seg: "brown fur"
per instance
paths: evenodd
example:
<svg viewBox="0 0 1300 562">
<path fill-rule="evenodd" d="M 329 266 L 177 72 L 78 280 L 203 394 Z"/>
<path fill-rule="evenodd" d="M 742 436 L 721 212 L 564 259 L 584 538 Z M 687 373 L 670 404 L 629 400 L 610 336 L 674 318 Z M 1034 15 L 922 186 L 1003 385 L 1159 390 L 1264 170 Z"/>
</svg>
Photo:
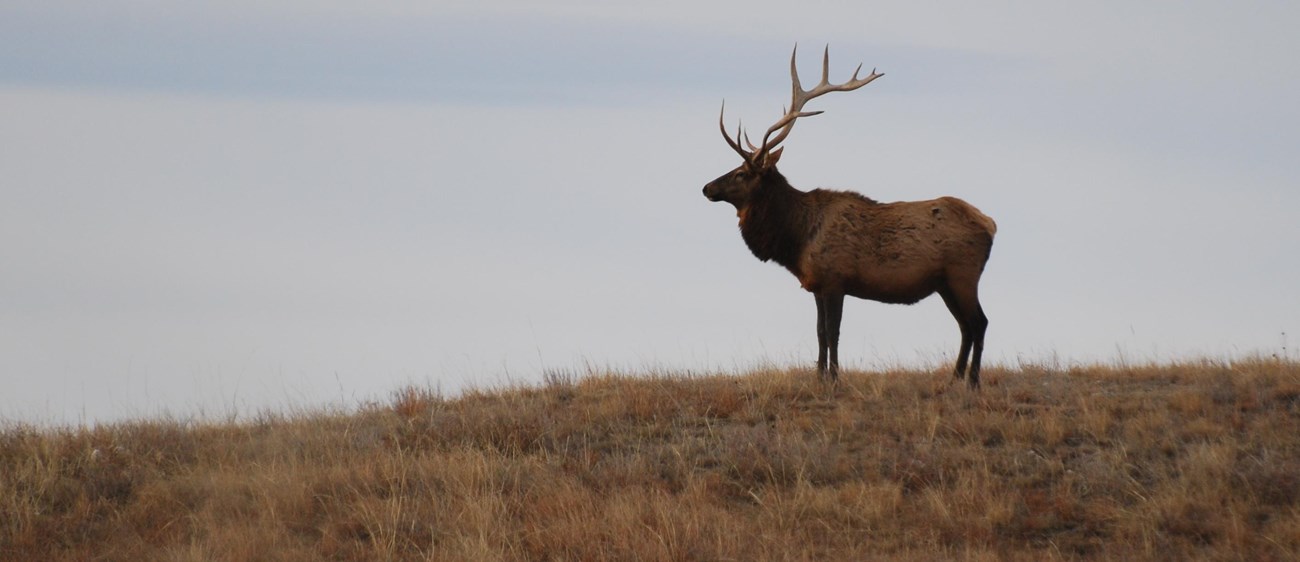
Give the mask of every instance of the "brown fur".
<svg viewBox="0 0 1300 562">
<path fill-rule="evenodd" d="M 911 304 L 937 292 L 941 295 L 958 322 L 963 336 L 955 376 L 964 378 L 968 351 L 974 350 L 970 372 L 970 386 L 978 386 L 979 365 L 987 320 L 978 301 L 978 282 L 990 253 L 996 228 L 994 221 L 963 200 L 948 196 L 926 201 L 880 203 L 853 192 L 818 189 L 806 192 L 793 188 L 774 166 L 780 154 L 775 152 L 759 165 L 752 160 L 705 186 L 704 193 L 710 200 L 731 202 L 737 209 L 742 237 L 758 259 L 775 261 L 796 276 L 804 288 L 816 296 L 819 313 L 819 372 L 834 378 L 838 369 L 837 346 L 844 295 L 888 303 Z"/>
</svg>

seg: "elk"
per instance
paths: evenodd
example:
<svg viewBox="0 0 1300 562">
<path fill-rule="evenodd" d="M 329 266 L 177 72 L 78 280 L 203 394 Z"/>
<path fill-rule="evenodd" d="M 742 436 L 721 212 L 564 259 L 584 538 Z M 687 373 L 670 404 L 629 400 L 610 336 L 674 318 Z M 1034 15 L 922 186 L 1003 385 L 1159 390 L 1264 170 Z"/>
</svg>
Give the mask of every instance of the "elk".
<svg viewBox="0 0 1300 562">
<path fill-rule="evenodd" d="M 725 141 L 743 159 L 741 165 L 705 185 L 703 195 L 711 201 L 725 201 L 735 207 L 743 240 L 759 261 L 773 261 L 789 270 L 816 299 L 819 379 L 838 380 L 838 343 L 845 296 L 895 304 L 913 304 L 938 292 L 958 324 L 962 339 L 953 376 L 958 380 L 966 378 L 968 355 L 970 359 L 968 385 L 978 389 L 980 364 L 988 321 L 978 298 L 979 281 L 989 257 L 996 228 L 995 222 L 970 204 L 951 196 L 931 200 L 882 203 L 854 192 L 823 189 L 804 191 L 794 188 L 776 168 L 784 147 L 780 147 L 798 119 L 823 113 L 803 110 L 806 103 L 827 93 L 854 91 L 884 75 L 873 70 L 869 76 L 859 78 L 860 64 L 850 80 L 841 84 L 829 83 L 829 52 L 824 51 L 821 82 L 808 91 L 802 89 L 796 65 L 797 44 L 791 58 L 792 100 L 788 110 L 765 132 L 760 145 L 754 146 L 740 125 L 733 140 L 724 124 L 725 100 L 718 123 Z"/>
</svg>

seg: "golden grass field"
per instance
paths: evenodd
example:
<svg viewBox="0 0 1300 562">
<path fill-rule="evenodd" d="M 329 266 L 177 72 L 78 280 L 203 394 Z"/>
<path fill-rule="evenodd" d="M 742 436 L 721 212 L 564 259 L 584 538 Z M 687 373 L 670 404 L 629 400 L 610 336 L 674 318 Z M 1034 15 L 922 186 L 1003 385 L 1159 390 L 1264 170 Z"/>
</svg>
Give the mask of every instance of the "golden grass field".
<svg viewBox="0 0 1300 562">
<path fill-rule="evenodd" d="M 347 412 L 267 414 L 239 423 L 141 421 L 83 428 L 45 429 L 13 424 L 0 429 L 0 559 L 7 560 L 902 560 L 1296 560 L 1300 555 L 1300 363 L 1255 359 L 1238 362 L 1204 361 L 1170 365 L 988 368 L 978 394 L 952 382 L 946 371 L 847 372 L 837 386 L 823 385 L 809 369 L 770 368 L 734 375 L 551 373 L 541 386 L 468 391 L 453 399 L 419 387 L 397 391 L 390 400 Z"/>
</svg>

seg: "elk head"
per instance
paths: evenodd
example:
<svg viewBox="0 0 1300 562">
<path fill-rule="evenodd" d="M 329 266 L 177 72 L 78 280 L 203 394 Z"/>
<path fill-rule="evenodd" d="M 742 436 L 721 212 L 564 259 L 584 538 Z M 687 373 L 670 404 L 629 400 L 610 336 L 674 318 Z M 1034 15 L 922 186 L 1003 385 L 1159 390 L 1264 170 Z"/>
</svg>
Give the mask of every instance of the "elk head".
<svg viewBox="0 0 1300 562">
<path fill-rule="evenodd" d="M 712 201 L 725 201 L 732 204 L 739 211 L 746 207 L 754 194 L 775 177 L 779 177 L 776 167 L 784 147 L 777 147 L 788 135 L 798 118 L 818 115 L 823 111 L 803 111 L 804 105 L 812 99 L 831 92 L 855 90 L 882 76 L 873 69 L 869 76 L 862 78 L 858 77 L 862 65 L 857 67 L 851 79 L 844 84 L 830 84 L 828 47 L 824 51 L 821 81 L 811 90 L 803 91 L 798 75 L 796 63 L 797 44 L 792 53 L 790 64 L 792 84 L 792 100 L 788 110 L 783 110 L 785 115 L 765 131 L 761 144 L 756 146 L 751 142 L 742 127 L 738 127 L 735 140 L 727 133 L 724 120 L 725 100 L 719 118 L 719 128 L 728 145 L 742 157 L 743 164 L 707 184 L 703 190 L 705 197 Z M 742 138 L 747 146 L 748 150 L 739 145 Z"/>
</svg>

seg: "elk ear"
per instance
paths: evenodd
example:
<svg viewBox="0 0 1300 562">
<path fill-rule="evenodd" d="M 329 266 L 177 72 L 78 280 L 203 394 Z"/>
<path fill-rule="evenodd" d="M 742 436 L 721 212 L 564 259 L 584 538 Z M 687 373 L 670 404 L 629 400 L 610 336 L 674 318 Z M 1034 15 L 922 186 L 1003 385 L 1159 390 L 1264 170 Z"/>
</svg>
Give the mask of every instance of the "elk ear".
<svg viewBox="0 0 1300 562">
<path fill-rule="evenodd" d="M 774 167 L 779 160 L 783 151 L 784 147 L 779 147 L 766 154 L 761 163 L 761 167 L 766 169 Z"/>
</svg>

